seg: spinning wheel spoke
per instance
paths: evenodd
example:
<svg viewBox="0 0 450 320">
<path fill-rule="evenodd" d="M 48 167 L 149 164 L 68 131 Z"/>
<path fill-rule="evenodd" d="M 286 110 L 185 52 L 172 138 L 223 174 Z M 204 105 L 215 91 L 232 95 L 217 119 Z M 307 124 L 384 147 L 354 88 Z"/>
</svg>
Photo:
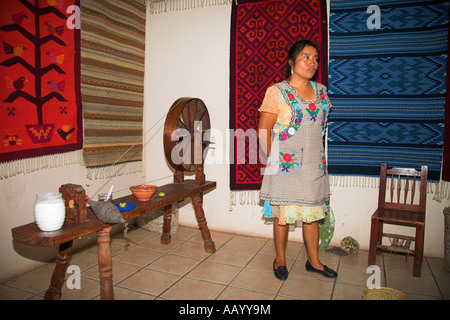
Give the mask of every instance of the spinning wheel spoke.
<svg viewBox="0 0 450 320">
<path fill-rule="evenodd" d="M 198 108 L 196 111 L 194 119 L 194 121 L 202 121 L 203 123 L 203 118 L 207 110 L 202 108 Z"/>
<path fill-rule="evenodd" d="M 177 124 L 177 128 L 180 129 L 184 129 L 188 130 L 188 129 L 184 123 L 181 119 L 178 119 Z"/>
</svg>

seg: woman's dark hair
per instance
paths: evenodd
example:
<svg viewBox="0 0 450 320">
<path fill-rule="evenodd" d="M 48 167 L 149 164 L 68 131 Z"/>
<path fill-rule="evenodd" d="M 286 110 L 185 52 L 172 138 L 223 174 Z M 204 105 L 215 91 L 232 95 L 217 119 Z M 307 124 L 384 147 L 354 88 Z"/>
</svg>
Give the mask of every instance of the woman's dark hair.
<svg viewBox="0 0 450 320">
<path fill-rule="evenodd" d="M 313 41 L 307 40 L 300 40 L 291 46 L 290 50 L 289 48 L 288 59 L 286 69 L 286 79 L 288 79 L 291 75 L 291 67 L 292 69 L 290 62 L 294 65 L 296 59 L 299 54 L 303 51 L 304 47 L 308 45 L 314 47 L 317 51 L 319 54 L 319 50 L 317 46 Z"/>
</svg>

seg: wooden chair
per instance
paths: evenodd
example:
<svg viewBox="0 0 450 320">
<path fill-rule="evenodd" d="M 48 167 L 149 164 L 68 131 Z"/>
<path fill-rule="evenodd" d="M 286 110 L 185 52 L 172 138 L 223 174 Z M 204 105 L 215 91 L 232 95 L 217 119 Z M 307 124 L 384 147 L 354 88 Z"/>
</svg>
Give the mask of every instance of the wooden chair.
<svg viewBox="0 0 450 320">
<path fill-rule="evenodd" d="M 371 219 L 371 229 L 369 251 L 368 265 L 374 265 L 377 253 L 382 250 L 394 252 L 400 252 L 414 255 L 413 270 L 413 275 L 419 277 L 421 272 L 421 266 L 423 258 L 424 238 L 427 182 L 428 166 L 422 165 L 420 172 L 414 169 L 404 168 L 387 168 L 387 163 L 381 163 L 378 207 Z M 404 226 L 415 227 L 415 237 L 382 232 L 384 223 Z M 382 237 L 387 237 L 391 239 L 391 245 L 382 245 Z M 416 198 L 416 183 L 420 181 L 419 194 Z M 387 184 L 389 186 L 390 200 L 386 199 Z M 413 240 L 415 242 L 413 251 L 410 247 Z"/>
</svg>

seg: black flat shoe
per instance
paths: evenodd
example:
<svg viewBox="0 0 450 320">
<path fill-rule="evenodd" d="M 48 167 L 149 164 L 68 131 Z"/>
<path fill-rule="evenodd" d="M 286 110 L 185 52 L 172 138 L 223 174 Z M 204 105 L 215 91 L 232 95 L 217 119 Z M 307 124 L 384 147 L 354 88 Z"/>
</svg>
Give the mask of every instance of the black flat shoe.
<svg viewBox="0 0 450 320">
<path fill-rule="evenodd" d="M 287 279 L 289 273 L 288 272 L 287 268 L 284 266 L 279 266 L 276 270 L 275 267 L 275 259 L 273 263 L 273 268 L 274 274 L 277 279 L 282 280 L 282 281 Z"/>
<path fill-rule="evenodd" d="M 338 274 L 337 273 L 337 272 L 329 268 L 325 265 L 324 266 L 323 270 L 320 270 L 315 268 L 310 264 L 308 260 L 306 261 L 305 267 L 306 271 L 310 272 L 314 272 L 322 275 L 329 278 L 336 278 Z"/>
</svg>

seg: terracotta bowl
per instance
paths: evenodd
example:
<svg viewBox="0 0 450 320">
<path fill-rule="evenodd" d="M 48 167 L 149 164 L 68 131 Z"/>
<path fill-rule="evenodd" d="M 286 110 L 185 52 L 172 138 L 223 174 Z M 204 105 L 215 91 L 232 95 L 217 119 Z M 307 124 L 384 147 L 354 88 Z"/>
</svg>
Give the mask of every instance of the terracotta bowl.
<svg viewBox="0 0 450 320">
<path fill-rule="evenodd" d="M 138 185 L 130 187 L 130 189 L 135 197 L 140 201 L 149 201 L 152 196 L 156 191 L 157 190 L 157 186 L 151 185 Z"/>
</svg>

